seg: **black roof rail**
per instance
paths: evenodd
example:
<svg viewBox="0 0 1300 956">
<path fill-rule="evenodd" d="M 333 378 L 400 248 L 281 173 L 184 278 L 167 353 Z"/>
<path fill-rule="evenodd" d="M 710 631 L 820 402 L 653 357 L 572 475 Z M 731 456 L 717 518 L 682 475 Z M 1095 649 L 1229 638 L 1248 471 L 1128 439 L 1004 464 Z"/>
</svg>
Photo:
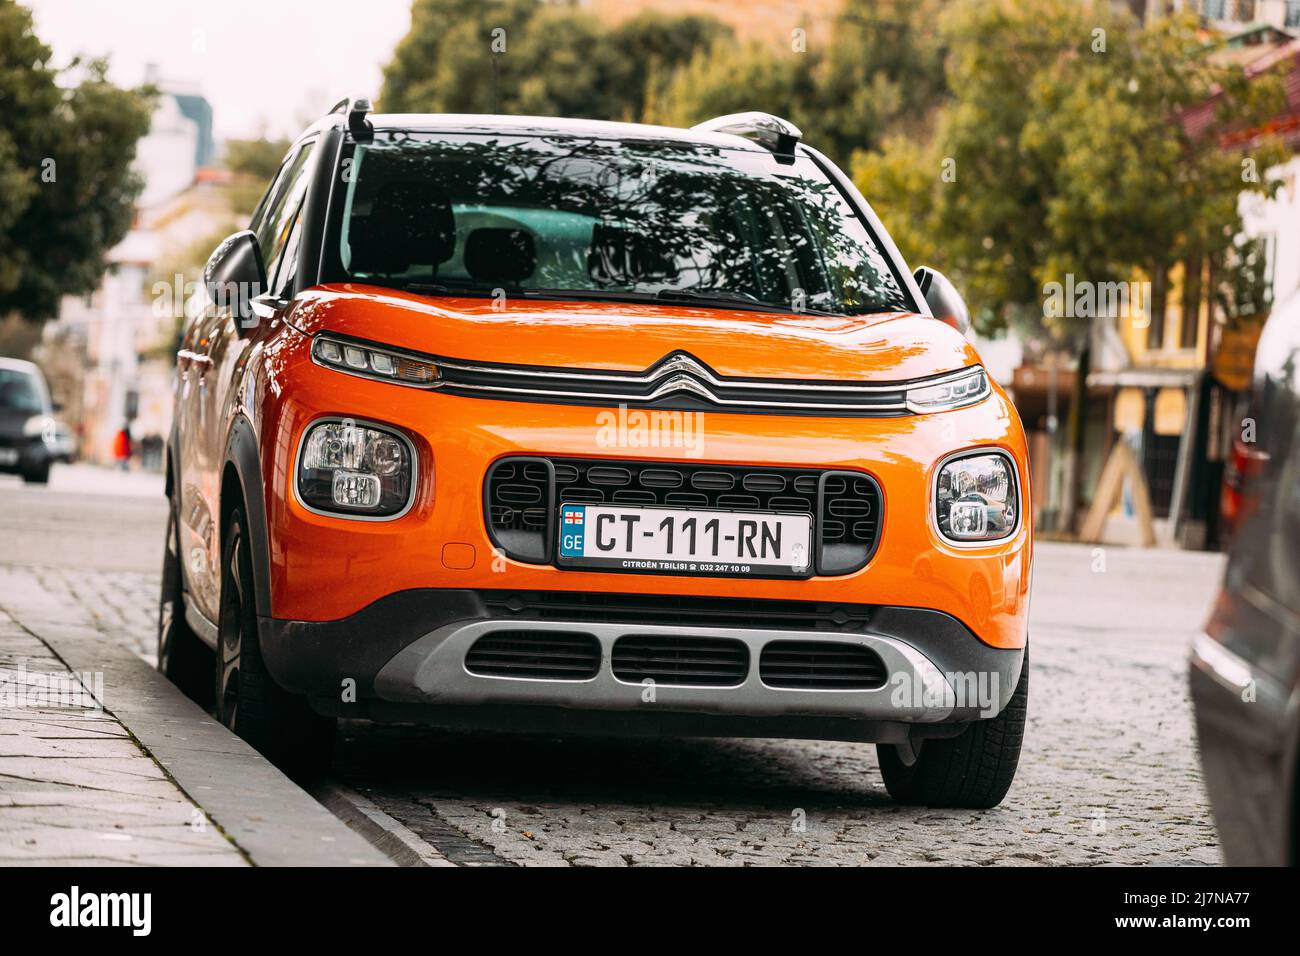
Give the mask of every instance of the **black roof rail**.
<svg viewBox="0 0 1300 956">
<path fill-rule="evenodd" d="M 340 113 L 346 114 L 349 132 L 357 139 L 369 139 L 373 137 L 373 126 L 366 117 L 368 113 L 372 111 L 371 101 L 367 98 L 361 97 L 350 97 L 339 100 L 329 111 L 329 115 Z"/>
<path fill-rule="evenodd" d="M 740 136 L 749 139 L 770 150 L 778 156 L 794 157 L 796 145 L 802 140 L 802 133 L 799 128 L 789 121 L 774 115 L 758 111 L 750 111 L 719 116 L 691 127 L 692 131 L 723 133 Z"/>
</svg>

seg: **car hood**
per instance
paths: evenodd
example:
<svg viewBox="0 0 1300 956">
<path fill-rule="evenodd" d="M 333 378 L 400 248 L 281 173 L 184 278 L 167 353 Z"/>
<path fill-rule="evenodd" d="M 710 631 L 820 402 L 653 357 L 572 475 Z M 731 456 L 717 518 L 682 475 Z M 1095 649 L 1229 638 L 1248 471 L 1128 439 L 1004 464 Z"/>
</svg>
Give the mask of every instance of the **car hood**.
<svg viewBox="0 0 1300 956">
<path fill-rule="evenodd" d="M 710 308 L 679 304 L 538 300 L 416 295 L 367 285 L 341 284 L 316 287 L 298 296 L 285 318 L 306 335 L 327 331 L 443 357 L 486 362 L 585 369 L 643 371 L 673 352 L 686 351 L 722 376 L 803 379 L 898 381 L 944 373 L 980 362 L 974 348 L 955 330 L 931 317 L 910 313 L 885 313 L 857 316 L 800 315 Z"/>
</svg>

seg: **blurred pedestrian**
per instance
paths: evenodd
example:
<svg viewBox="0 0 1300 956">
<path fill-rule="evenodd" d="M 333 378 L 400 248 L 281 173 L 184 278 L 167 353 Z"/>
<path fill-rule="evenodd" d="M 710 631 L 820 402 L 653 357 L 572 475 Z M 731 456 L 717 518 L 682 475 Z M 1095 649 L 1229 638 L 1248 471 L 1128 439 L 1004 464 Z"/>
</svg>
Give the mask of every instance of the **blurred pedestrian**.
<svg viewBox="0 0 1300 956">
<path fill-rule="evenodd" d="M 124 423 L 115 435 L 113 451 L 113 455 L 121 470 L 128 471 L 132 449 L 129 423 Z"/>
</svg>

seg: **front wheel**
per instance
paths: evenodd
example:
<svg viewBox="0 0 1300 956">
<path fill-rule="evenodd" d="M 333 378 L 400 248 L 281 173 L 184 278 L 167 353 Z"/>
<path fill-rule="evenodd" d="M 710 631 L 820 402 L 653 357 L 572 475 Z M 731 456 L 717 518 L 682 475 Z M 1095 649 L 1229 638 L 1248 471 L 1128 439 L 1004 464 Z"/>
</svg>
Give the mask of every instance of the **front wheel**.
<svg viewBox="0 0 1300 956">
<path fill-rule="evenodd" d="M 937 807 L 987 809 L 997 806 L 1008 792 L 1016 771 L 1026 722 L 1029 675 L 1029 660 L 1026 650 L 1017 687 L 1006 707 L 995 717 L 974 722 L 956 737 L 923 740 L 911 764 L 907 763 L 897 745 L 877 744 L 877 752 L 882 776 L 889 794 L 899 803 Z"/>
<path fill-rule="evenodd" d="M 302 777 L 320 772 L 328 766 L 336 721 L 313 713 L 304 698 L 280 688 L 268 672 L 260 652 L 253 599 L 253 579 L 247 527 L 241 510 L 236 509 L 231 515 L 223 551 L 219 630 L 215 691 L 217 716 L 224 724 L 287 773 Z"/>
</svg>

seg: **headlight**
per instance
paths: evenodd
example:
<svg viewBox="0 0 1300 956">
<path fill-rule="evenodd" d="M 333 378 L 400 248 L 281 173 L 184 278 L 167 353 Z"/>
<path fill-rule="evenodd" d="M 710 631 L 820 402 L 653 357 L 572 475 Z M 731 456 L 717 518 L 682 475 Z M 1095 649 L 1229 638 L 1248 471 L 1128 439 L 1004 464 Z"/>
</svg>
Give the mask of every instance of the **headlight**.
<svg viewBox="0 0 1300 956">
<path fill-rule="evenodd" d="M 992 389 L 985 370 L 980 366 L 975 366 L 967 370 L 932 384 L 921 384 L 906 388 L 907 407 L 915 413 L 939 412 L 970 405 L 987 398 Z"/>
<path fill-rule="evenodd" d="M 406 439 L 394 432 L 348 420 L 325 420 L 312 425 L 306 433 L 300 450 L 297 474 L 297 487 L 300 500 L 310 508 L 330 513 L 360 517 L 389 518 L 404 513 L 413 499 L 415 460 L 414 449 Z"/>
<path fill-rule="evenodd" d="M 1018 490 L 1013 464 L 1005 455 L 998 453 L 973 453 L 943 463 L 937 478 L 935 510 L 938 529 L 945 538 L 958 543 L 978 543 L 1006 538 L 1016 530 L 1018 519 Z"/>
<path fill-rule="evenodd" d="M 388 349 L 356 343 L 321 335 L 315 338 L 312 345 L 312 356 L 317 363 L 352 374 L 420 387 L 432 387 L 438 384 L 441 375 L 434 361 Z"/>
<path fill-rule="evenodd" d="M 37 415 L 29 418 L 24 422 L 23 433 L 25 437 L 41 437 L 45 444 L 49 445 L 54 443 L 56 439 L 56 424 L 53 418 L 43 415 Z"/>
</svg>

